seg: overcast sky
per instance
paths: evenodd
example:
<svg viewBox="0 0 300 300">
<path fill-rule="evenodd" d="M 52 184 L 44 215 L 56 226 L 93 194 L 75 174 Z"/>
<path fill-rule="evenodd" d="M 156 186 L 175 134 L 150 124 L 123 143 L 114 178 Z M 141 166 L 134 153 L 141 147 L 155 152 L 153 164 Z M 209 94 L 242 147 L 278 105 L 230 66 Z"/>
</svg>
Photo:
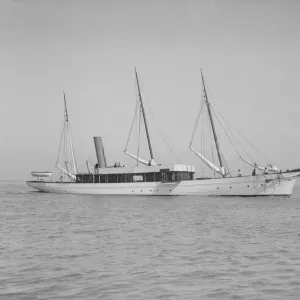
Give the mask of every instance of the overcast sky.
<svg viewBox="0 0 300 300">
<path fill-rule="evenodd" d="M 179 162 L 199 166 L 200 162 L 188 149 L 197 111 L 201 98 L 201 86 L 200 67 L 204 72 L 210 98 L 227 119 L 254 144 L 272 162 L 282 169 L 300 167 L 299 95 L 300 45 L 300 1 L 215 1 L 211 0 L 203 1 L 141 1 L 9 0 L 1 0 L 0 5 L 0 130 L 1 136 L 0 179 L 29 179 L 31 171 L 51 170 L 56 160 L 63 119 L 63 89 L 67 97 L 76 157 L 80 168 L 84 172 L 86 160 L 96 161 L 92 137 L 96 135 L 103 136 L 106 155 L 110 164 L 116 161 L 129 165 L 135 163 L 122 153 L 128 136 L 136 99 L 134 67 L 137 68 L 145 101 L 155 117 L 149 124 L 153 143 L 154 153 L 159 163 Z M 223 150 L 233 169 L 240 167 L 244 172 L 248 172 L 233 150 L 224 145 Z M 156 129 L 156 123 L 164 134 L 175 155 L 171 155 Z M 266 164 L 262 157 L 257 155 L 257 163 Z M 145 142 L 143 157 L 149 159 Z M 134 153 L 137 147 L 131 142 L 130 149 Z M 195 142 L 194 147 L 200 149 L 200 145 Z"/>
</svg>

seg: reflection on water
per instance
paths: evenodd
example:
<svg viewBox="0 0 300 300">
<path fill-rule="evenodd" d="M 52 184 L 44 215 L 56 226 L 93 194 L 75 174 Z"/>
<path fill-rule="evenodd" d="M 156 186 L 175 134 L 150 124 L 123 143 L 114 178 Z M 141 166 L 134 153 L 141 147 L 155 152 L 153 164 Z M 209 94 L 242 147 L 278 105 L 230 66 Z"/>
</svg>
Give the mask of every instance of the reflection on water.
<svg viewBox="0 0 300 300">
<path fill-rule="evenodd" d="M 220 198 L 198 197 L 140 197 L 96 196 L 45 194 L 31 191 L 24 183 L 17 182 L 1 181 L 0 189 L 0 299 L 186 299 L 300 299 L 300 185 L 296 186 L 293 198 Z"/>
</svg>

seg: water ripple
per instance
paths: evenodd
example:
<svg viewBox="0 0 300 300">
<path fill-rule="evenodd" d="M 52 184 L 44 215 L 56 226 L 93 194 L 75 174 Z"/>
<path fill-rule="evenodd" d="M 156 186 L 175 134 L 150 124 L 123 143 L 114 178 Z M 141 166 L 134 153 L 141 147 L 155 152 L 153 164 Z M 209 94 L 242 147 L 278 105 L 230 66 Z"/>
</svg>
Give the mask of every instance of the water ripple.
<svg viewBox="0 0 300 300">
<path fill-rule="evenodd" d="M 300 292 L 300 189 L 296 190 L 292 199 L 268 198 L 228 198 L 224 199 L 200 197 L 116 197 L 42 194 L 30 192 L 23 184 L 2 187 L 0 195 L 0 299 L 131 299 L 276 299 L 298 299 Z"/>
</svg>

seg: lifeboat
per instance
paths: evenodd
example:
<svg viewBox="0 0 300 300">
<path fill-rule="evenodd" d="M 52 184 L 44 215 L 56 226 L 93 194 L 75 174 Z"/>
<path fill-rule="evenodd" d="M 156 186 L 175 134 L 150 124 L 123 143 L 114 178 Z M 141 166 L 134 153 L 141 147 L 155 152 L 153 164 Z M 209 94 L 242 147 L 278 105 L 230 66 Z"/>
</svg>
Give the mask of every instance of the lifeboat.
<svg viewBox="0 0 300 300">
<path fill-rule="evenodd" d="M 52 174 L 52 172 L 45 171 L 41 172 L 33 171 L 32 173 L 31 171 L 31 175 L 34 177 L 50 177 Z"/>
</svg>

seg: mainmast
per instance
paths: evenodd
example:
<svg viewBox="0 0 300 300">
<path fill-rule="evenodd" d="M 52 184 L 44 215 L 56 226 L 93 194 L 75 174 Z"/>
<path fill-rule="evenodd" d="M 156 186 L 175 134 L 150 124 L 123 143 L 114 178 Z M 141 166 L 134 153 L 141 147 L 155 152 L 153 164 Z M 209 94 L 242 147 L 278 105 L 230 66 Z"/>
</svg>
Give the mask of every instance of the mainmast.
<svg viewBox="0 0 300 300">
<path fill-rule="evenodd" d="M 147 123 L 146 116 L 143 103 L 141 94 L 140 89 L 138 77 L 137 72 L 135 67 L 136 83 L 137 81 L 138 92 L 141 108 L 143 116 L 145 128 L 147 139 L 150 153 L 151 161 L 150 159 L 151 165 L 155 164 L 154 159 L 154 157 L 151 142 L 149 133 Z"/>
<path fill-rule="evenodd" d="M 225 176 L 225 172 L 221 156 L 220 148 L 218 139 L 215 128 L 211 110 L 209 101 L 208 100 L 207 91 L 206 93 L 206 88 L 202 71 L 202 69 L 201 68 L 201 73 L 203 88 L 204 95 L 205 101 L 207 107 L 211 125 L 214 139 L 217 151 L 219 162 L 223 176 Z"/>
</svg>

